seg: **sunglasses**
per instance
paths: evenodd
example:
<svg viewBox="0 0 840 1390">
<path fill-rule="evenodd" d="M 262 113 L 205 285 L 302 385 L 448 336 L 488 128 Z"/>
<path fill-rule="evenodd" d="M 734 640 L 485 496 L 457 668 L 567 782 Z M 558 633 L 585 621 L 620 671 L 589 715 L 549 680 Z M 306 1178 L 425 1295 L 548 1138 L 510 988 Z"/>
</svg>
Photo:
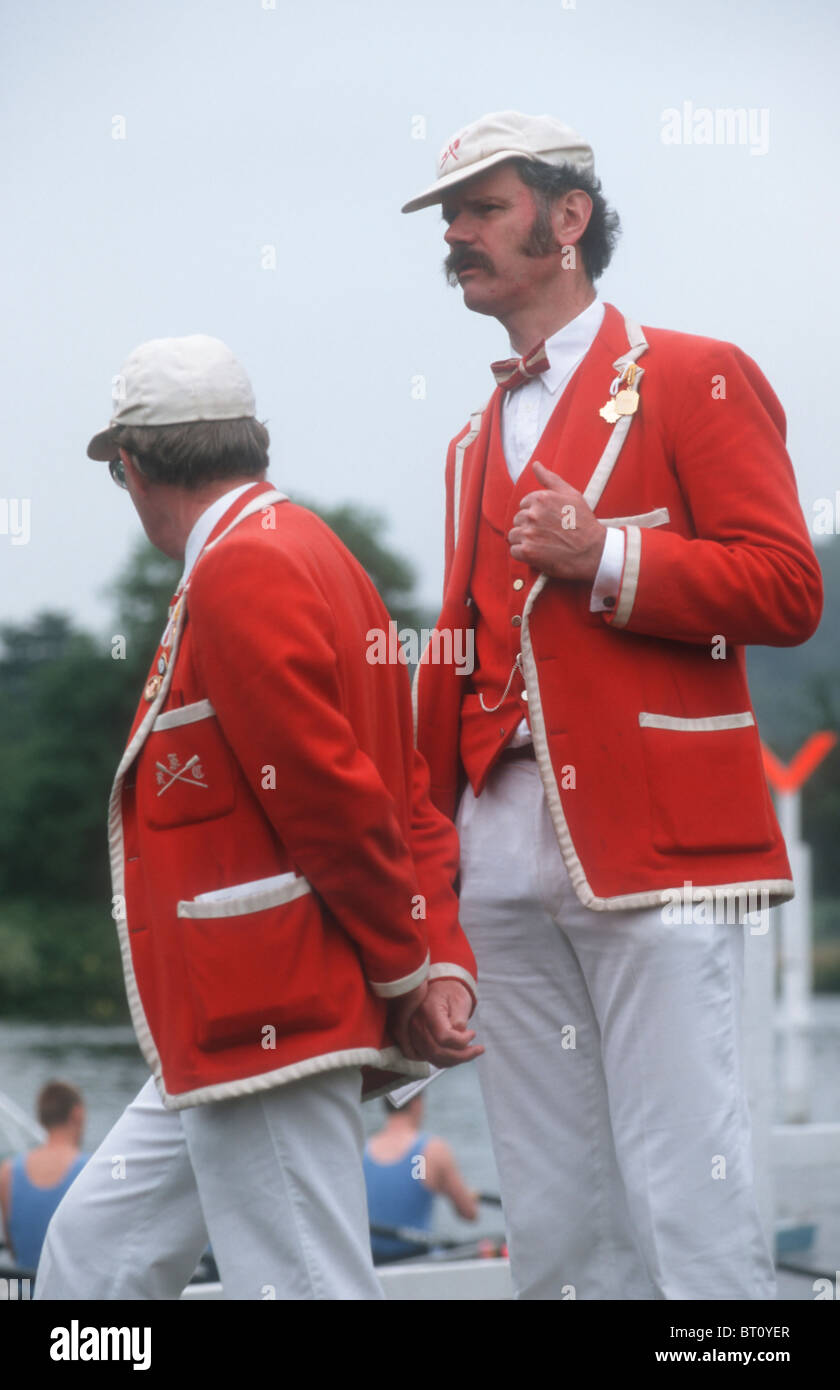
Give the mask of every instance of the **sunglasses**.
<svg viewBox="0 0 840 1390">
<path fill-rule="evenodd" d="M 127 490 L 127 485 L 124 466 L 121 458 L 118 457 L 110 461 L 108 465 L 111 478 L 121 488 Z"/>
</svg>

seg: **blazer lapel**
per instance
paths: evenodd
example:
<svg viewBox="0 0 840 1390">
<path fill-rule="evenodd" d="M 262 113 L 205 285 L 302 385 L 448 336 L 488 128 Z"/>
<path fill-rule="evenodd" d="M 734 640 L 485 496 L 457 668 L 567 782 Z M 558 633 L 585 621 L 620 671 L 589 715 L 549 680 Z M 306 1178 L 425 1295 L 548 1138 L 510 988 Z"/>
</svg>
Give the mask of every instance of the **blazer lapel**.
<svg viewBox="0 0 840 1390">
<path fill-rule="evenodd" d="M 469 589 L 481 510 L 481 502 L 486 472 L 493 412 L 498 412 L 498 388 L 483 411 L 473 416 L 470 442 L 456 446 L 453 511 L 453 523 L 456 530 L 455 548 L 449 577 L 444 598 L 445 603 L 453 602 L 460 606 L 471 603 Z"/>
<path fill-rule="evenodd" d="M 606 302 L 604 320 L 593 343 L 573 375 L 511 495 L 509 517 L 515 513 L 523 496 L 538 487 L 531 464 L 536 458 L 583 494 L 594 511 L 613 469 L 634 417 L 624 415 L 614 426 L 604 421 L 598 412 L 610 397 L 610 386 L 627 362 L 637 361 L 648 347 L 640 328 L 624 318 L 614 306 Z M 456 448 L 455 499 L 457 538 L 445 599 L 463 603 L 468 596 L 493 426 L 497 428 L 501 394 L 497 388 L 483 412 L 473 417 L 468 441 Z M 635 382 L 638 389 L 645 369 L 639 367 Z"/>
<path fill-rule="evenodd" d="M 623 317 L 612 305 L 606 303 L 604 319 L 596 338 L 568 384 L 529 462 L 519 480 L 512 499 L 512 509 L 517 511 L 521 497 L 538 487 L 532 468 L 533 459 L 537 459 L 585 496 L 588 503 L 594 508 L 603 490 L 608 474 L 606 466 L 598 472 L 602 458 L 614 438 L 622 443 L 633 417 L 625 416 L 614 426 L 601 419 L 599 411 L 609 398 L 610 387 L 624 364 L 628 352 L 634 352 L 629 343 Z"/>
</svg>

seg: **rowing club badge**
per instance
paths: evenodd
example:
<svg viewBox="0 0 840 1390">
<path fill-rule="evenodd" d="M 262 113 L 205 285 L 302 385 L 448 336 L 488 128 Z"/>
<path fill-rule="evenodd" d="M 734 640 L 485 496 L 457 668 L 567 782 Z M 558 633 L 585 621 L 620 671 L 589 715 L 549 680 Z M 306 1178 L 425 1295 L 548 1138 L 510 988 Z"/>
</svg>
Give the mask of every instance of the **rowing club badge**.
<svg viewBox="0 0 840 1390">
<path fill-rule="evenodd" d="M 208 784 L 204 779 L 204 772 L 198 754 L 194 754 L 182 766 L 177 754 L 172 753 L 166 756 L 166 762 L 156 761 L 156 780 L 159 788 L 156 794 L 159 798 L 173 785 L 178 782 L 199 788 L 207 788 Z"/>
</svg>

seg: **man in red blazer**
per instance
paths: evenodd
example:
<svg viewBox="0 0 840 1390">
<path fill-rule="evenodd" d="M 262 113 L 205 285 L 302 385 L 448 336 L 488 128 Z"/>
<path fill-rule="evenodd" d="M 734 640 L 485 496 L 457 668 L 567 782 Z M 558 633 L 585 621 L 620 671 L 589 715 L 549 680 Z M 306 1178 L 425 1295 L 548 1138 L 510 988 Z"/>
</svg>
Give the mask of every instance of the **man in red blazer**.
<svg viewBox="0 0 840 1390">
<path fill-rule="evenodd" d="M 116 377 L 118 408 L 109 425 L 87 448 L 129 492 L 150 540 L 185 565 L 114 782 L 108 815 L 114 903 L 133 1024 L 153 1076 L 96 1153 L 51 1222 L 36 1285 L 39 1298 L 177 1298 L 210 1238 L 228 1298 L 380 1298 L 371 1260 L 362 1162 L 361 1083 L 376 1091 L 429 1071 L 424 1058 L 447 1066 L 479 1055 L 465 1022 L 475 999 L 474 958 L 459 925 L 453 879 L 458 865 L 455 829 L 430 803 L 426 763 L 414 749 L 410 691 L 404 667 L 369 662 L 370 629 L 388 629 L 388 614 L 365 572 L 328 528 L 265 481 L 268 440 L 243 369 L 223 343 L 200 335 L 143 343 Z M 432 1024 L 418 1049 L 407 1041 L 407 1021 L 422 1000 Z M 448 1019 L 452 999 L 460 1006 L 456 1027 Z"/>
<path fill-rule="evenodd" d="M 461 915 L 484 977 L 478 1027 L 487 1052 L 479 1065 L 500 1173 L 517 1295 L 532 1298 L 773 1298 L 774 1274 L 753 1196 L 749 1125 L 740 1058 L 739 1016 L 745 915 L 766 932 L 766 907 L 791 897 L 790 868 L 766 786 L 745 673 L 744 644 L 795 645 L 812 635 L 821 614 L 821 580 L 785 449 L 782 407 L 754 362 L 730 343 L 644 327 L 597 299 L 594 285 L 610 258 L 619 223 L 602 198 L 589 146 L 554 118 L 501 111 L 455 134 L 440 155 L 437 182 L 402 210 L 442 204 L 449 282 L 461 284 L 467 308 L 496 317 L 508 331 L 514 357 L 493 364 L 497 390 L 450 444 L 446 472 L 446 570 L 440 627 L 472 629 L 477 661 L 468 681 L 444 665 L 420 662 L 415 693 L 419 746 L 429 761 L 433 799 L 457 821 L 461 837 Z M 411 1026 L 419 1039 L 425 1027 L 422 1007 Z"/>
</svg>

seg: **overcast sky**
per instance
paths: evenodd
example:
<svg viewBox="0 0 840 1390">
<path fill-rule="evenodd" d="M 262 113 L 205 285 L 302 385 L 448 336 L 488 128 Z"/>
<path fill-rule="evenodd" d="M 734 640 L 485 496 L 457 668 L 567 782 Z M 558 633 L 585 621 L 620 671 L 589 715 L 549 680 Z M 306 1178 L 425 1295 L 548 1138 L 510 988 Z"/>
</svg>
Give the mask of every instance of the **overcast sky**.
<svg viewBox="0 0 840 1390">
<path fill-rule="evenodd" d="M 485 0 L 295 4 L 278 0 L 75 0 L 69 5 L 2 0 L 2 371 L 4 426 L 0 484 L 0 619 L 21 621 L 43 608 L 62 609 L 103 635 L 110 631 L 109 587 L 141 530 L 129 500 L 85 454 L 86 440 L 110 418 L 110 380 L 135 344 L 152 337 L 205 332 L 224 338 L 245 363 L 272 436 L 271 481 L 329 504 L 352 499 L 385 512 L 390 543 L 416 564 L 421 597 L 432 606 L 440 599 L 445 444 L 493 387 L 487 363 L 509 350 L 500 324 L 468 312 L 441 275 L 443 225 L 437 208 L 403 217 L 400 204 L 433 181 L 438 150 L 456 130 L 482 113 L 508 108 L 554 115 L 575 126 L 593 145 L 604 192 L 623 218 L 624 236 L 598 293 L 641 322 L 732 340 L 755 357 L 783 401 L 804 511 L 837 489 L 837 144 L 838 11 L 835 0 L 708 0 L 702 5 L 651 0 Z M 751 144 L 666 144 L 667 110 L 684 111 L 742 108 L 753 114 Z M 29 540 L 15 545 L 3 522 L 13 502 L 29 501 Z M 411 398 L 415 376 L 426 377 L 426 399 Z"/>
</svg>

